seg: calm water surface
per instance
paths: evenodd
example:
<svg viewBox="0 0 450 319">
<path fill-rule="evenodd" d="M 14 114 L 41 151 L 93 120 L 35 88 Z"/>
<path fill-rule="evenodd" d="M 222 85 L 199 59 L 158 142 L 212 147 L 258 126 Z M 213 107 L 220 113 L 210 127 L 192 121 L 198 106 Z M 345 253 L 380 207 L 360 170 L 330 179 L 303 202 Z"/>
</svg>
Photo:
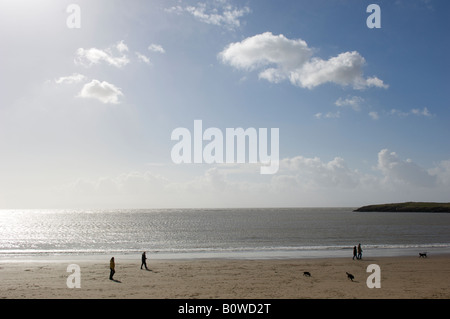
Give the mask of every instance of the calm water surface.
<svg viewBox="0 0 450 319">
<path fill-rule="evenodd" d="M 214 257 L 237 258 L 286 258 L 352 256 L 351 248 L 359 243 L 363 244 L 364 255 L 382 255 L 415 254 L 420 251 L 450 253 L 450 213 L 354 213 L 351 208 L 288 208 L 256 209 L 175 209 L 131 210 L 0 210 L 0 258 L 14 258 L 22 256 L 100 255 L 109 254 L 135 256 L 146 250 L 150 258 L 205 258 Z"/>
</svg>

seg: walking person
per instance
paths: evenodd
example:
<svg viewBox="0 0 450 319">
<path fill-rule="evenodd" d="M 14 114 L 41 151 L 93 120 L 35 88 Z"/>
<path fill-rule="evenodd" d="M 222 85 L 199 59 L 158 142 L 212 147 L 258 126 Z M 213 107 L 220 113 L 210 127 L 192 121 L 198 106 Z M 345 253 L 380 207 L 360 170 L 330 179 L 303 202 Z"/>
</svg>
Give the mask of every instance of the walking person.
<svg viewBox="0 0 450 319">
<path fill-rule="evenodd" d="M 357 255 L 357 248 L 355 245 L 353 248 L 353 261 L 356 257 L 358 260 Z"/>
<path fill-rule="evenodd" d="M 114 258 L 113 256 L 110 260 L 110 275 L 109 279 L 112 280 L 114 280 L 113 277 L 115 273 L 115 263 Z"/>
<path fill-rule="evenodd" d="M 358 245 L 357 252 L 358 254 L 357 259 L 362 259 L 362 250 L 360 242 Z"/>
<path fill-rule="evenodd" d="M 147 257 L 146 256 L 146 252 L 143 252 L 142 257 L 141 270 L 144 265 L 145 267 L 146 268 L 144 269 L 149 270 L 147 267 L 146 261 Z"/>
</svg>

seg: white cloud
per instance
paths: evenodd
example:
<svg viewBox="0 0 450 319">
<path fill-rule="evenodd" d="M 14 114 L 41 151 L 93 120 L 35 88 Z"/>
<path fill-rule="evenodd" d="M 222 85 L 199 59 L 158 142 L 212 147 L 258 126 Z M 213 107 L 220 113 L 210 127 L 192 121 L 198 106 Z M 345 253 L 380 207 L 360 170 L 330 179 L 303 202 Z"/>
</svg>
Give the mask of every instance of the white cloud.
<svg viewBox="0 0 450 319">
<path fill-rule="evenodd" d="M 181 14 L 185 12 L 192 15 L 196 19 L 204 23 L 224 27 L 230 29 L 235 29 L 241 25 L 240 18 L 251 12 L 250 9 L 246 7 L 239 8 L 232 5 L 226 0 L 215 0 L 217 1 L 200 2 L 193 6 L 185 6 L 187 7 L 176 6 L 166 9 L 166 12 Z"/>
<path fill-rule="evenodd" d="M 413 109 L 412 108 L 411 113 L 415 115 L 428 117 L 432 116 L 432 115 L 426 107 L 424 108 L 423 109 L 423 110 L 417 109 Z"/>
<path fill-rule="evenodd" d="M 397 109 L 390 109 L 392 110 L 388 113 L 391 115 L 395 115 L 403 117 L 406 116 L 410 115 L 410 113 L 408 112 L 404 112 Z"/>
<path fill-rule="evenodd" d="M 178 5 L 177 6 L 173 6 L 169 8 L 165 8 L 164 11 L 168 13 L 171 13 L 179 15 L 183 13 L 184 12 L 184 8 Z"/>
<path fill-rule="evenodd" d="M 313 158 L 309 158 L 301 156 L 295 156 L 297 157 L 283 159 L 280 163 L 280 170 L 282 174 L 275 176 L 275 180 L 279 178 L 279 176 L 289 177 L 291 184 L 294 180 L 298 188 L 314 189 L 323 188 L 333 188 L 337 187 L 350 188 L 355 188 L 360 182 L 360 174 L 356 171 L 349 169 L 343 158 L 337 157 L 328 162 L 324 162 L 317 157 Z"/>
<path fill-rule="evenodd" d="M 255 202 L 259 206 L 321 206 L 336 205 L 357 206 L 368 202 L 405 201 L 409 200 L 424 201 L 445 199 L 450 189 L 450 160 L 441 162 L 433 168 L 426 170 L 410 160 L 403 160 L 395 153 L 384 149 L 379 152 L 375 169 L 366 173 L 351 168 L 344 158 L 337 156 L 328 161 L 315 157 L 296 156 L 280 160 L 280 171 L 274 175 L 260 175 L 258 167 L 250 164 L 230 165 L 204 165 L 205 169 L 203 174 L 195 174 L 182 180 L 173 178 L 173 172 L 180 168 L 185 174 L 186 167 L 175 166 L 162 168 L 165 172 L 171 171 L 172 178 L 149 171 L 141 172 L 137 171 L 124 173 L 114 177 L 104 177 L 88 180 L 78 180 L 63 189 L 66 195 L 57 197 L 72 196 L 77 203 L 83 201 L 89 204 L 93 203 L 100 207 L 197 207 L 255 207 Z M 159 166 L 152 169 L 158 170 Z"/>
<path fill-rule="evenodd" d="M 436 185 L 436 176 L 432 175 L 427 171 L 419 166 L 409 159 L 405 160 L 401 160 L 395 152 L 390 152 L 385 148 L 378 153 L 378 164 L 377 169 L 381 171 L 385 178 L 385 182 L 394 183 L 401 183 L 414 186 L 429 187 Z"/>
<path fill-rule="evenodd" d="M 362 68 L 365 63 L 365 59 L 356 51 L 340 53 L 338 56 L 330 58 L 329 60 L 323 60 L 319 58 L 313 58 L 302 66 L 296 69 L 291 71 L 289 76 L 291 83 L 301 87 L 311 89 L 317 86 L 327 83 L 334 83 L 343 86 L 351 86 L 355 89 L 362 89 L 373 86 L 384 88 L 388 88 L 382 81 L 376 78 L 364 79 L 362 76 Z M 378 81 L 373 81 L 372 79 L 376 79 Z"/>
<path fill-rule="evenodd" d="M 77 49 L 75 58 L 74 60 L 75 64 L 82 65 L 87 67 L 104 62 L 114 67 L 121 68 L 125 66 L 131 62 L 127 53 L 129 52 L 129 48 L 122 39 L 114 45 L 104 49 L 93 48 L 87 49 L 81 48 Z M 151 44 L 148 48 L 149 51 L 164 54 L 165 50 L 161 45 L 157 44 Z M 150 59 L 145 55 L 140 52 L 135 52 L 138 60 L 147 64 L 151 65 Z"/>
<path fill-rule="evenodd" d="M 165 52 L 165 50 L 161 45 L 157 44 L 151 44 L 148 48 L 149 51 L 160 53 L 164 54 Z"/>
<path fill-rule="evenodd" d="M 369 116 L 374 120 L 378 120 L 379 118 L 379 116 L 377 112 L 373 111 L 371 111 L 370 113 L 369 111 Z"/>
<path fill-rule="evenodd" d="M 75 63 L 88 67 L 101 62 L 105 62 L 109 64 L 118 68 L 121 68 L 128 64 L 130 61 L 127 56 L 124 54 L 120 56 L 114 56 L 112 48 L 111 47 L 103 50 L 95 48 L 85 49 L 80 47 L 76 52 Z M 120 53 L 127 52 L 129 48 L 121 41 L 115 45 L 115 49 Z"/>
<path fill-rule="evenodd" d="M 95 79 L 90 82 L 84 85 L 78 96 L 82 98 L 93 98 L 98 100 L 106 104 L 119 104 L 119 97 L 124 95 L 123 94 L 120 89 L 113 85 L 105 81 L 101 82 Z"/>
<path fill-rule="evenodd" d="M 211 192 L 222 192 L 228 189 L 229 191 L 230 182 L 226 180 L 226 175 L 217 167 L 213 167 L 206 170 L 204 174 L 190 181 L 183 183 L 174 183 L 168 186 L 169 189 L 174 190 L 181 190 L 189 192 L 190 191 L 210 193 Z"/>
<path fill-rule="evenodd" d="M 406 117 L 412 115 L 428 117 L 432 117 L 433 116 L 428 109 L 429 108 L 424 107 L 422 110 L 418 109 L 412 109 L 408 111 L 403 111 L 396 109 L 391 109 L 389 113 L 391 115 L 396 115 L 402 117 Z"/>
<path fill-rule="evenodd" d="M 315 116 L 314 114 L 315 118 L 319 119 L 322 118 L 323 114 L 324 113 L 318 112 L 320 113 L 316 113 Z"/>
<path fill-rule="evenodd" d="M 116 45 L 117 50 L 121 53 L 126 52 L 130 51 L 129 50 L 128 47 L 123 41 L 122 39 L 121 41 L 119 41 Z"/>
<path fill-rule="evenodd" d="M 360 106 L 364 101 L 364 99 L 358 96 L 354 96 L 352 97 L 348 97 L 345 99 L 339 98 L 335 103 L 336 106 L 350 106 L 353 110 L 358 111 L 360 110 Z"/>
<path fill-rule="evenodd" d="M 371 77 L 365 80 L 365 82 L 366 86 L 370 87 L 375 86 L 373 87 L 378 87 L 387 89 L 390 86 L 386 84 L 383 81 L 376 77 Z"/>
<path fill-rule="evenodd" d="M 261 69 L 258 77 L 276 83 L 288 79 L 293 85 L 310 89 L 326 83 L 333 83 L 343 86 L 351 86 L 356 89 L 362 89 L 373 86 L 383 88 L 389 87 L 383 81 L 375 77 L 363 78 L 362 69 L 365 64 L 365 59 L 356 51 L 342 53 L 327 60 L 312 56 L 314 51 L 308 47 L 306 42 L 300 39 L 292 40 L 287 38 L 283 35 L 273 35 L 270 31 L 244 39 L 243 41 L 229 44 L 223 51 L 219 53 L 219 57 L 222 61 L 236 68 L 250 71 Z"/>
<path fill-rule="evenodd" d="M 60 84 L 75 84 L 83 81 L 87 78 L 83 75 L 78 73 L 75 73 L 69 76 L 61 77 L 55 80 L 55 83 Z"/>
<path fill-rule="evenodd" d="M 340 113 L 339 111 L 337 112 L 328 112 L 324 114 L 320 112 L 315 114 L 315 118 L 319 119 L 326 118 L 340 118 Z"/>
<path fill-rule="evenodd" d="M 149 65 L 151 65 L 150 59 L 146 56 L 140 53 L 141 52 L 136 52 L 136 54 L 138 58 L 138 60 L 139 60 Z"/>
<path fill-rule="evenodd" d="M 308 47 L 306 42 L 300 39 L 295 40 L 291 40 L 282 35 L 273 35 L 270 31 L 244 39 L 243 41 L 229 44 L 219 55 L 223 62 L 240 69 L 252 70 L 270 65 L 274 65 L 278 67 L 267 73 L 279 72 L 282 77 L 286 78 L 289 71 L 298 67 L 306 63 L 312 55 L 312 50 Z"/>
<path fill-rule="evenodd" d="M 449 186 L 450 186 L 450 160 L 445 160 L 447 161 L 441 161 L 436 167 L 429 170 L 428 171 L 430 175 L 435 176 L 437 180 L 440 185 Z"/>
<path fill-rule="evenodd" d="M 296 69 L 290 72 L 290 77 L 291 83 L 301 87 L 312 89 L 317 86 L 328 82 L 332 82 L 344 86 L 353 84 L 357 87 L 360 87 L 361 77 L 361 69 L 365 61 L 357 51 L 340 53 L 337 57 L 333 57 L 328 60 L 323 60 L 319 58 L 315 58 Z"/>
</svg>

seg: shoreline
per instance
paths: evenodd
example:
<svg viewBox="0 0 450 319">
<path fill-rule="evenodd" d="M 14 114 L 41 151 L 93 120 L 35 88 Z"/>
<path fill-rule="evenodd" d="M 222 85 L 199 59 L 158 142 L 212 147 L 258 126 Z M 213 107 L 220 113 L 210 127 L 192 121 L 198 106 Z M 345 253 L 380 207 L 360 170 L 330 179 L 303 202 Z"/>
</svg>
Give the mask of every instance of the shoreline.
<svg viewBox="0 0 450 319">
<path fill-rule="evenodd" d="M 417 256 L 383 257 L 366 256 L 361 260 L 354 260 L 350 257 L 342 258 L 276 259 L 225 259 L 221 258 L 195 259 L 172 259 L 168 260 L 148 258 L 147 262 L 150 271 L 140 270 L 140 256 L 132 260 L 123 260 L 116 258 L 116 281 L 109 280 L 109 259 L 63 260 L 33 260 L 17 262 L 5 262 L 0 260 L 0 298 L 5 299 L 162 299 L 306 299 L 345 299 L 349 298 L 364 299 L 450 299 L 450 254 L 434 254 L 422 259 Z M 366 280 L 371 274 L 367 272 L 367 267 L 372 264 L 379 265 L 381 288 L 368 288 Z M 72 273 L 67 271 L 67 267 L 74 262 L 80 267 L 80 288 L 68 288 L 67 281 Z M 354 281 L 347 279 L 346 272 L 352 273 L 355 277 Z M 311 277 L 303 276 L 304 271 L 311 272 Z"/>
<path fill-rule="evenodd" d="M 345 247 L 338 249 L 316 248 L 296 250 L 296 249 L 253 250 L 249 251 L 245 250 L 216 251 L 174 252 L 146 251 L 148 258 L 152 260 L 192 260 L 203 259 L 246 260 L 284 260 L 307 259 L 338 258 L 352 258 L 352 247 Z M 61 261 L 89 261 L 104 260 L 113 256 L 120 259 L 130 261 L 140 259 L 141 251 L 129 252 L 115 251 L 105 252 L 82 253 L 72 252 L 15 254 L 17 253 L 5 254 L 0 254 L 0 263 L 17 262 L 27 262 L 40 261 L 44 262 Z M 363 256 L 374 257 L 403 257 L 418 256 L 419 253 L 426 252 L 432 255 L 450 255 L 450 245 L 438 244 L 433 245 L 421 245 L 410 247 L 381 247 L 373 248 L 369 245 L 363 247 Z"/>
</svg>

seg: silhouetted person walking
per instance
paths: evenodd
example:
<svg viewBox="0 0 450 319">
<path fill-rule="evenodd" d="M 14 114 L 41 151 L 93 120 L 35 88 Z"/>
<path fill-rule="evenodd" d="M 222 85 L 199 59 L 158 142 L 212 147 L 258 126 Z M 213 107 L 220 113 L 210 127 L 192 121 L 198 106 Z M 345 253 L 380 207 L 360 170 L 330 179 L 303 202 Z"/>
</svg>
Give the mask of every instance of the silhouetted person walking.
<svg viewBox="0 0 450 319">
<path fill-rule="evenodd" d="M 146 261 L 147 257 L 146 256 L 146 252 L 143 252 L 142 257 L 141 270 L 144 265 L 145 267 L 146 268 L 144 269 L 149 270 L 147 267 Z"/>
<path fill-rule="evenodd" d="M 357 250 L 358 254 L 357 259 L 362 259 L 362 250 L 361 245 L 359 242 Z"/>
<path fill-rule="evenodd" d="M 115 263 L 114 258 L 113 256 L 110 260 L 110 275 L 109 279 L 112 280 L 114 280 L 113 277 L 115 273 Z"/>
<path fill-rule="evenodd" d="M 357 248 L 355 245 L 353 248 L 353 261 L 356 257 L 358 260 L 357 253 Z"/>
</svg>

